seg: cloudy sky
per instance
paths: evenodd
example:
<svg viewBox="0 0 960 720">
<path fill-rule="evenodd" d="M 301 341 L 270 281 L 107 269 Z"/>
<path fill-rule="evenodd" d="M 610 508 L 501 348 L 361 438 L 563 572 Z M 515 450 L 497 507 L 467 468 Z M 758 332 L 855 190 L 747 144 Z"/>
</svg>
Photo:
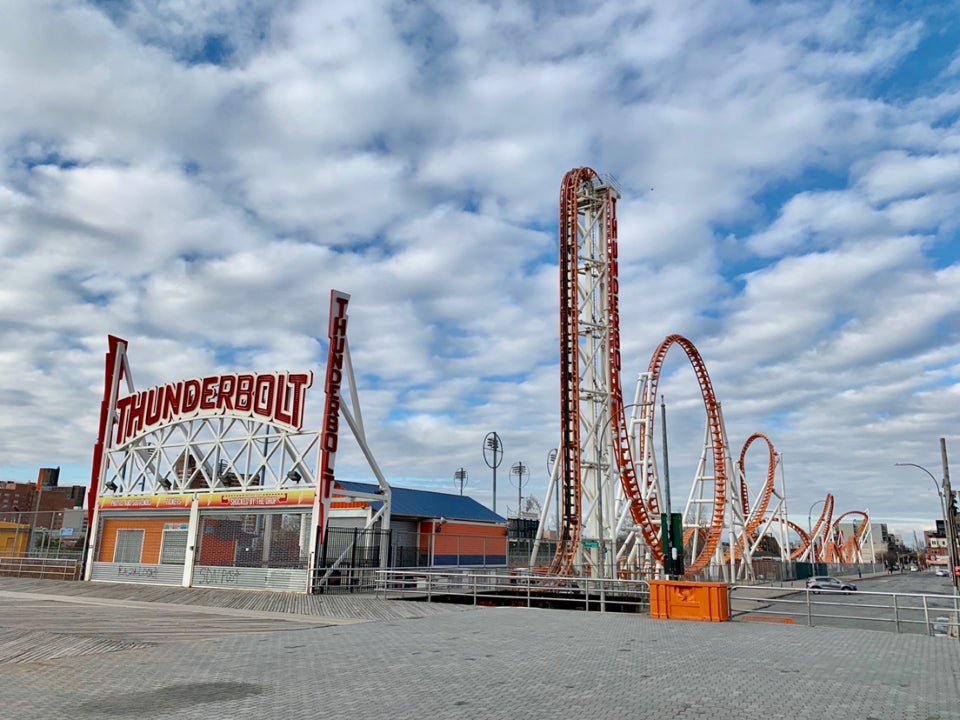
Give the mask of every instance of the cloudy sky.
<svg viewBox="0 0 960 720">
<path fill-rule="evenodd" d="M 545 494 L 547 454 L 559 437 L 557 198 L 563 174 L 586 165 L 618 178 L 623 382 L 627 396 L 663 337 L 679 332 L 699 347 L 721 401 L 734 457 L 751 432 L 767 433 L 782 456 L 790 514 L 804 526 L 812 504 L 832 492 L 839 511 L 861 509 L 903 534 L 931 526 L 940 511 L 933 481 L 909 461 L 940 475 L 940 436 L 960 469 L 960 11 L 958 2 L 748 2 L 741 0 L 487 2 L 232 0 L 8 0 L 0 30 L 0 479 L 33 481 L 40 466 L 61 466 L 61 484 L 88 483 L 108 333 L 126 338 L 137 388 L 237 369 L 314 369 L 322 378 L 329 290 L 351 294 L 349 335 L 368 440 L 393 484 L 455 492 L 454 471 L 469 471 L 468 493 L 490 506 L 492 477 L 480 450 L 486 432 L 498 431 L 506 449 L 498 480 L 498 511 L 516 510 L 517 489 L 508 468 L 518 461 L 530 468 L 522 494 Z M 675 348 L 660 385 L 667 404 L 674 503 L 685 501 L 702 446 L 704 411 L 690 363 Z M 337 467 L 344 479 L 370 479 L 358 453 L 345 448 Z M 755 444 L 747 478 L 759 485 L 765 452 Z"/>
</svg>

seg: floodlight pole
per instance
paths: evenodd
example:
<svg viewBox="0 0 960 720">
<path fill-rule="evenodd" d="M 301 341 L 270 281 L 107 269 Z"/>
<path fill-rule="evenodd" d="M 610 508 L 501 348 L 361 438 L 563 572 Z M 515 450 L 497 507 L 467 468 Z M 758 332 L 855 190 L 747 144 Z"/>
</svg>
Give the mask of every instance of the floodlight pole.
<svg viewBox="0 0 960 720">
<path fill-rule="evenodd" d="M 463 495 L 463 489 L 468 479 L 469 475 L 467 471 L 461 466 L 459 469 L 455 471 L 454 478 L 455 482 L 459 484 L 459 493 L 462 498 Z"/>
<path fill-rule="evenodd" d="M 511 476 L 517 475 L 518 499 L 517 517 L 519 521 L 521 516 L 522 494 L 522 490 L 524 482 L 524 475 L 529 473 L 527 467 L 522 461 L 514 464 L 511 468 Z"/>
<path fill-rule="evenodd" d="M 492 503 L 493 512 L 496 513 L 496 487 L 497 467 L 501 464 L 503 457 L 503 445 L 497 432 L 489 432 L 485 438 L 483 449 L 483 454 L 485 462 L 493 471 L 493 483 L 492 488 L 493 492 Z"/>
</svg>

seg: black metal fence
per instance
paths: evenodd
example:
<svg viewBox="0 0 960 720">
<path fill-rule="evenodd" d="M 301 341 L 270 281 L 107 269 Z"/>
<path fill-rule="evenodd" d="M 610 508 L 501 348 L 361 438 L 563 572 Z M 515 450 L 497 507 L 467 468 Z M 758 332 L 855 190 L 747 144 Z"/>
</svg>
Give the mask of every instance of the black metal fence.
<svg viewBox="0 0 960 720">
<path fill-rule="evenodd" d="M 368 591 L 374 588 L 374 570 L 386 568 L 405 569 L 428 568 L 439 566 L 476 568 L 481 567 L 504 568 L 507 559 L 504 555 L 502 538 L 481 538 L 443 533 L 441 550 L 440 536 L 392 529 L 388 531 L 353 528 L 328 528 L 320 553 L 312 584 L 315 591 L 328 593 Z M 508 556 L 516 553 L 508 548 Z"/>
</svg>

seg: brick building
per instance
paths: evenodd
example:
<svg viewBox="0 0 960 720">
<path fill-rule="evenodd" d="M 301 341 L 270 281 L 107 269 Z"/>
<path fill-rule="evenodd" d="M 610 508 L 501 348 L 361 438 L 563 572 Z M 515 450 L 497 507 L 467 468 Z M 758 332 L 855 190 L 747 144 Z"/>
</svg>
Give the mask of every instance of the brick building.
<svg viewBox="0 0 960 720">
<path fill-rule="evenodd" d="M 87 488 L 83 486 L 58 486 L 59 468 L 42 468 L 36 483 L 22 483 L 10 482 L 0 483 L 0 520 L 15 522 L 25 521 L 28 514 L 32 517 L 36 512 L 36 526 L 54 530 L 61 528 L 63 511 L 83 507 Z"/>
</svg>

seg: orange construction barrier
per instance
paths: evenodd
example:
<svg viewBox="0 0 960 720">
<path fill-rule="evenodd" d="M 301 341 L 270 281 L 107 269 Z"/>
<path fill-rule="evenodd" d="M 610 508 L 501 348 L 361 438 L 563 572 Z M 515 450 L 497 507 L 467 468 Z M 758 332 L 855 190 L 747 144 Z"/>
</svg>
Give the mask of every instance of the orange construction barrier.
<svg viewBox="0 0 960 720">
<path fill-rule="evenodd" d="M 650 590 L 650 613 L 652 618 L 694 620 L 720 622 L 729 620 L 728 584 L 721 583 L 671 581 L 651 580 L 649 584 Z"/>
</svg>

